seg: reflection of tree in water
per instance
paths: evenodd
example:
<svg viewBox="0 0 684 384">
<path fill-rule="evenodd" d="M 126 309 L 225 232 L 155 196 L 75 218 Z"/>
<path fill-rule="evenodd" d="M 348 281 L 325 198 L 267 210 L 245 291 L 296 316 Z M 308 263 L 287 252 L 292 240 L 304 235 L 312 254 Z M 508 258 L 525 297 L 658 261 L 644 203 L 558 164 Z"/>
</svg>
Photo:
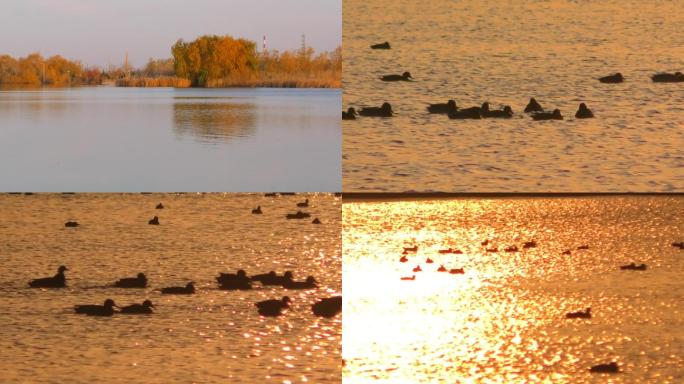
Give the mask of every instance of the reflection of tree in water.
<svg viewBox="0 0 684 384">
<path fill-rule="evenodd" d="M 174 103 L 174 132 L 180 135 L 189 134 L 197 137 L 202 141 L 227 141 L 237 137 L 245 137 L 253 135 L 255 130 L 256 120 L 255 105 L 244 103 L 184 103 Z"/>
</svg>

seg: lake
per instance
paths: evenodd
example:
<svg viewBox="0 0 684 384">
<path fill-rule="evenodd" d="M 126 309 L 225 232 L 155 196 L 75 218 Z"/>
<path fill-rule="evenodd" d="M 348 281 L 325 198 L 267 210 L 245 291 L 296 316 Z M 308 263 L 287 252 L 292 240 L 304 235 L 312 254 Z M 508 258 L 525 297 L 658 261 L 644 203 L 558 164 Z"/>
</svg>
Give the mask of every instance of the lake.
<svg viewBox="0 0 684 384">
<path fill-rule="evenodd" d="M 0 90 L 0 191 L 60 192 L 67 191 L 90 192 L 194 191 L 209 192 L 299 191 L 325 191 L 336 192 L 341 190 L 341 137 L 339 117 L 341 91 L 326 89 L 193 89 L 86 87 L 68 89 Z"/>
<path fill-rule="evenodd" d="M 343 266 L 344 292 L 343 355 L 346 362 L 343 372 L 344 383 L 486 382 L 491 383 L 581 383 L 602 382 L 627 383 L 684 383 L 684 250 L 671 246 L 672 242 L 684 242 L 684 224 L 680 218 L 684 208 L 684 196 L 616 196 L 531 198 L 523 196 L 514 198 L 472 198 L 345 201 L 343 205 Z M 610 376 L 588 373 L 592 365 L 617 361 L 623 373 Z M 565 319 L 566 312 L 582 311 L 591 306 L 591 319 Z M 647 263 L 646 271 L 620 270 L 622 265 Z M 448 269 L 463 268 L 463 275 L 436 271 L 442 264 Z M 524 242 L 536 241 L 536 247 L 524 248 Z M 402 255 L 404 249 L 416 246 L 418 250 Z M 450 248 L 462 253 L 439 253 Z M 405 281 L 400 278 L 415 276 L 415 280 Z M 422 272 L 413 272 L 420 265 Z"/>
<path fill-rule="evenodd" d="M 329 319 L 313 316 L 310 305 L 319 299 L 341 293 L 340 197 L 317 193 L 270 197 L 259 194 L 68 194 L 0 195 L 0 316 L 0 369 L 3 382 L 69 382 L 74 383 L 109 382 L 220 383 L 235 382 L 298 383 L 339 383 L 341 379 L 341 315 Z M 292 290 L 271 286 L 242 291 L 219 291 L 215 278 L 221 272 L 234 272 L 241 267 L 249 274 L 293 271 L 296 281 L 314 275 L 320 287 L 312 290 Z M 74 314 L 72 307 L 77 304 L 100 304 L 111 297 L 119 307 L 149 299 L 157 306 L 152 315 L 122 315 L 100 318 Z M 292 298 L 291 308 L 279 317 L 259 317 L 254 302 L 280 298 L 285 294 Z M 30 279 L 54 275 L 59 265 L 67 265 L 67 289 L 31 289 L 27 284 Z M 112 288 L 111 284 L 120 278 L 133 276 L 144 271 L 149 281 L 148 289 Z M 195 295 L 161 295 L 160 287 L 181 286 L 194 280 L 197 291 Z M 287 220 L 284 216 L 301 209 L 311 213 L 311 219 Z M 65 228 L 66 220 L 76 220 L 80 227 Z M 309 198 L 309 208 L 297 208 L 295 204 Z M 148 225 L 147 220 L 158 215 L 160 225 Z M 250 210 L 260 204 L 263 215 L 253 215 Z M 320 218 L 321 225 L 311 224 L 314 217 Z M 154 208 L 161 201 L 163 209 Z"/>
<path fill-rule="evenodd" d="M 680 31 L 684 18 L 680 2 L 656 2 L 646 7 L 639 0 L 590 2 L 563 0 L 515 2 L 497 2 L 436 0 L 428 2 L 404 0 L 350 0 L 343 3 L 343 107 L 379 106 L 387 100 L 397 113 L 393 118 L 360 117 L 355 121 L 343 121 L 343 187 L 345 192 L 389 191 L 504 192 L 625 192 L 684 191 L 684 83 L 653 83 L 650 78 L 653 73 L 684 71 L 684 47 Z M 444 103 L 453 98 L 459 107 L 479 106 L 488 100 L 494 108 L 510 104 L 515 114 L 513 119 L 451 120 L 445 115 L 429 115 L 426 110 L 428 103 Z M 561 109 L 564 121 L 534 121 L 522 112 L 531 96 L 536 98 L 546 110 Z M 410 71 L 415 82 L 382 82 L 379 76 Z M 623 84 L 601 84 L 597 78 L 620 71 L 626 79 Z M 584 101 L 595 114 L 595 119 L 574 119 L 579 103 Z M 369 45 L 389 41 L 391 50 L 370 50 Z"/>
</svg>

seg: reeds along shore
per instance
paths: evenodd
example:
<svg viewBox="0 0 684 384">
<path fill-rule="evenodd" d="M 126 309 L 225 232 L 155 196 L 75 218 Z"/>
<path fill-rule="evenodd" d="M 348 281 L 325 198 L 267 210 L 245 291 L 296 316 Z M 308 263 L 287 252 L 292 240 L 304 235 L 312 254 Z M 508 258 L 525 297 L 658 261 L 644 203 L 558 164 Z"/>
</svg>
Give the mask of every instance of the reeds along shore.
<svg viewBox="0 0 684 384">
<path fill-rule="evenodd" d="M 223 79 L 209 80 L 204 87 L 209 88 L 252 87 L 291 88 L 341 88 L 341 79 L 340 74 L 331 71 L 308 75 L 306 74 L 275 74 L 235 76 Z M 173 76 L 165 76 L 163 77 L 135 77 L 120 79 L 115 82 L 117 87 L 164 87 L 187 88 L 192 86 L 191 81 L 187 79 Z"/>
</svg>

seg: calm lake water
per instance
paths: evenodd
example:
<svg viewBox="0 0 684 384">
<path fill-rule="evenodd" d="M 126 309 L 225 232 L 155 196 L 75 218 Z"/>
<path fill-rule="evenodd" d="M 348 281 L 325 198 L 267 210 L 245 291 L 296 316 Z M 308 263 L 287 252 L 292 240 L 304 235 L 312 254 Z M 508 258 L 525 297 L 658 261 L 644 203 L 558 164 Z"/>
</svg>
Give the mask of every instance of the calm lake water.
<svg viewBox="0 0 684 384">
<path fill-rule="evenodd" d="M 341 381 L 341 316 L 328 319 L 313 316 L 310 306 L 315 300 L 341 293 L 340 199 L 329 194 L 302 194 L 295 196 L 266 197 L 254 194 L 75 194 L 39 194 L 31 196 L 0 195 L 0 324 L 0 382 L 88 382 L 233 383 L 263 382 L 282 383 L 335 383 Z M 297 280 L 313 274 L 320 283 L 319 289 L 297 291 L 269 287 L 243 291 L 219 291 L 214 278 L 221 272 L 234 272 L 242 267 L 250 274 L 292 270 Z M 158 307 L 150 316 L 116 315 L 110 318 L 93 318 L 72 313 L 74 304 L 101 303 L 109 297 L 121 306 L 149 299 Z M 278 318 L 260 318 L 253 303 L 285 295 L 293 299 L 290 310 Z M 29 279 L 53 275 L 61 263 L 70 269 L 66 272 L 68 288 L 48 290 L 27 288 Z M 149 277 L 148 289 L 121 289 L 105 287 L 120 278 L 133 276 L 142 271 Z M 310 199 L 309 213 L 323 221 L 321 225 L 312 225 L 310 220 L 286 220 L 284 214 L 297 211 L 296 202 Z M 184 285 L 192 279 L 199 291 L 193 296 L 160 295 L 160 287 Z M 66 220 L 78 220 L 80 228 L 64 228 Z M 251 215 L 251 208 L 260 204 L 264 215 Z M 153 215 L 159 216 L 159 227 L 146 224 Z M 159 201 L 166 206 L 161 211 L 154 208 Z"/>
<path fill-rule="evenodd" d="M 343 355 L 346 362 L 343 372 L 345 383 L 489 382 L 508 383 L 552 382 L 557 383 L 611 382 L 622 383 L 684 383 L 684 251 L 669 245 L 675 241 L 684 241 L 684 197 L 660 197 L 515 198 L 345 202 L 343 206 L 343 264 L 344 294 Z M 587 372 L 591 366 L 616 360 L 624 373 L 609 376 Z M 592 307 L 592 319 L 565 319 L 565 313 L 577 311 Z M 624 271 L 618 267 L 632 262 L 648 264 L 647 271 Z M 464 274 L 437 273 L 438 266 L 464 269 Z M 418 246 L 417 252 L 407 254 L 408 262 L 399 262 L 404 247 Z M 463 254 L 439 254 L 439 249 L 460 249 Z M 523 249 L 523 242 L 536 241 L 538 247 Z M 519 252 L 504 252 L 504 248 L 517 245 Z M 399 279 L 416 275 L 412 282 Z M 498 248 L 497 252 L 486 252 L 486 248 Z M 423 272 L 411 271 L 419 264 Z M 590 249 L 576 250 L 586 244 Z"/>
<path fill-rule="evenodd" d="M 684 84 L 652 84 L 649 75 L 662 71 L 684 71 L 684 45 L 680 30 L 684 22 L 681 2 L 654 1 L 647 6 L 637 0 L 592 2 L 561 0 L 514 2 L 497 2 L 436 0 L 428 2 L 404 0 L 350 0 L 343 3 L 343 40 L 344 46 L 343 107 L 378 106 L 387 100 L 398 114 L 392 118 L 363 118 L 343 122 L 344 159 L 343 163 L 344 191 L 485 191 L 592 191 L 684 191 Z M 453 98 L 460 107 L 478 106 L 488 100 L 495 109 L 502 104 L 511 105 L 516 114 L 512 120 L 450 120 L 444 115 L 429 115 L 426 110 L 427 103 L 443 103 Z M 565 117 L 564 121 L 536 122 L 522 113 L 530 97 L 534 97 L 547 109 L 559 108 Z M 381 82 L 379 76 L 410 71 L 416 82 Z M 620 71 L 627 78 L 623 84 L 601 84 L 596 78 Z M 578 120 L 573 117 L 581 101 L 594 111 L 595 119 Z M 369 44 L 390 41 L 392 50 L 370 50 Z"/>
<path fill-rule="evenodd" d="M 339 117 L 341 91 L 316 89 L 202 89 L 89 87 L 83 88 L 24 91 L 0 91 L 0 191 L 158 192 L 185 191 L 251 192 L 256 191 L 341 191 L 341 137 Z"/>
</svg>

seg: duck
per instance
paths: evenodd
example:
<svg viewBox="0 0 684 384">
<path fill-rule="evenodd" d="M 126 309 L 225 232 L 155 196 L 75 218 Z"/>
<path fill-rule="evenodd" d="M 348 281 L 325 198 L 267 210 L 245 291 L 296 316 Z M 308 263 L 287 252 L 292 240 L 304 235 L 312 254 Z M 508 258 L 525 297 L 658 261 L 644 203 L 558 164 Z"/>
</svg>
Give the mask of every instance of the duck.
<svg viewBox="0 0 684 384">
<path fill-rule="evenodd" d="M 519 250 L 517 246 L 514 245 L 512 246 L 507 247 L 503 250 L 506 252 L 518 252 Z"/>
<path fill-rule="evenodd" d="M 415 280 L 416 276 L 414 275 L 410 276 L 412 277 L 401 277 L 400 280 L 405 281 L 411 281 Z"/>
<path fill-rule="evenodd" d="M 388 82 L 401 81 L 409 81 L 413 79 L 410 73 L 409 71 L 405 72 L 401 75 L 396 74 L 386 75 L 382 76 L 380 80 Z"/>
<path fill-rule="evenodd" d="M 156 308 L 150 300 L 146 300 L 141 304 L 134 304 L 120 308 L 119 313 L 124 314 L 153 314 L 152 308 Z"/>
<path fill-rule="evenodd" d="M 391 49 L 389 42 L 385 41 L 387 42 L 376 44 L 374 44 L 369 47 L 372 49 Z"/>
<path fill-rule="evenodd" d="M 585 103 L 580 103 L 578 110 L 575 115 L 576 118 L 581 119 L 588 118 L 592 118 L 594 117 L 593 112 L 589 109 L 588 108 Z"/>
<path fill-rule="evenodd" d="M 334 296 L 327 298 L 323 298 L 311 305 L 312 310 L 313 314 L 320 317 L 331 318 L 342 312 L 342 296 Z"/>
<path fill-rule="evenodd" d="M 590 372 L 595 373 L 618 373 L 620 372 L 618 364 L 615 362 L 610 362 L 612 363 L 604 364 L 600 364 L 593 366 L 590 368 Z"/>
<path fill-rule="evenodd" d="M 268 316 L 273 317 L 278 316 L 282 314 L 282 310 L 289 308 L 289 304 L 291 301 L 290 297 L 284 295 L 280 300 L 276 299 L 266 300 L 255 303 L 255 305 L 258 309 L 259 315 L 264 316 Z"/>
<path fill-rule="evenodd" d="M 448 117 L 451 119 L 482 119 L 481 111 L 480 107 L 469 107 L 471 108 L 460 109 L 456 111 L 448 113 Z"/>
<path fill-rule="evenodd" d="M 398 260 L 402 263 L 404 263 L 408 261 L 408 259 L 405 255 L 403 256 Z"/>
<path fill-rule="evenodd" d="M 447 270 L 443 265 L 439 265 L 441 266 L 437 269 L 437 272 L 447 272 Z"/>
<path fill-rule="evenodd" d="M 64 273 L 68 268 L 63 265 L 58 268 L 57 274 L 52 277 L 40 278 L 32 280 L 28 283 L 31 288 L 62 288 L 66 287 L 66 279 Z"/>
<path fill-rule="evenodd" d="M 670 73 L 662 73 L 656 74 L 651 77 L 653 82 L 684 82 L 684 75 L 680 72 L 675 72 L 674 74 Z"/>
<path fill-rule="evenodd" d="M 566 250 L 561 253 L 563 255 L 571 255 L 571 251 L 570 250 Z"/>
<path fill-rule="evenodd" d="M 444 249 L 438 250 L 438 253 L 443 254 L 460 254 L 464 253 L 462 251 L 458 249 L 448 248 L 449 249 Z"/>
<path fill-rule="evenodd" d="M 532 115 L 532 118 L 537 121 L 542 120 L 563 120 L 563 117 L 559 109 L 554 109 L 553 112 L 539 112 Z"/>
<path fill-rule="evenodd" d="M 269 285 L 279 285 L 281 286 L 285 284 L 285 282 L 292 281 L 294 276 L 292 271 L 286 271 L 282 276 L 278 276 L 275 272 L 273 274 L 269 273 L 268 275 L 261 278 L 257 281 L 260 281 L 262 285 L 266 286 Z"/>
<path fill-rule="evenodd" d="M 537 244 L 536 241 L 528 241 L 523 244 L 523 249 L 536 248 Z"/>
<path fill-rule="evenodd" d="M 349 107 L 347 111 L 342 111 L 342 120 L 355 120 L 356 118 L 357 113 L 354 107 Z"/>
<path fill-rule="evenodd" d="M 68 221 L 63 225 L 66 227 L 78 227 L 79 225 L 79 223 L 75 221 Z"/>
<path fill-rule="evenodd" d="M 251 213 L 254 214 L 261 214 L 263 213 L 261 209 L 260 205 L 256 207 L 257 208 L 252 209 Z"/>
<path fill-rule="evenodd" d="M 230 281 L 245 280 L 250 280 L 250 279 L 247 275 L 245 270 L 241 269 L 234 273 L 219 273 L 219 276 L 215 278 L 220 285 L 224 282 Z"/>
<path fill-rule="evenodd" d="M 490 110 L 490 104 L 487 102 L 483 103 L 481 108 L 480 113 L 483 118 L 510 118 L 514 115 L 512 109 L 510 106 L 506 106 L 501 110 Z"/>
<path fill-rule="evenodd" d="M 537 102 L 535 98 L 531 97 L 527 105 L 524 110 L 525 113 L 539 112 L 543 112 L 544 110 L 542 106 Z"/>
<path fill-rule="evenodd" d="M 299 219 L 308 218 L 311 216 L 310 213 L 303 212 L 301 211 L 297 211 L 296 213 L 292 214 L 286 214 L 286 218 L 289 219 Z"/>
<path fill-rule="evenodd" d="M 417 265 L 417 266 L 413 268 L 413 272 L 420 272 L 422 271 L 422 267 L 421 269 L 420 265 Z"/>
<path fill-rule="evenodd" d="M 644 264 L 636 265 L 635 263 L 631 263 L 628 265 L 619 266 L 621 270 L 634 270 L 643 271 L 647 269 L 647 268 L 646 264 Z"/>
<path fill-rule="evenodd" d="M 588 307 L 583 311 L 579 311 L 566 313 L 565 317 L 569 319 L 578 318 L 590 318 L 592 317 L 591 313 L 591 309 L 592 308 Z"/>
<path fill-rule="evenodd" d="M 684 242 L 674 242 L 670 245 L 673 247 L 676 247 L 682 249 L 684 249 Z"/>
<path fill-rule="evenodd" d="M 147 288 L 147 279 L 144 273 L 138 273 L 137 277 L 131 278 L 123 278 L 115 282 L 114 285 L 115 287 L 124 288 Z"/>
<path fill-rule="evenodd" d="M 312 224 L 321 224 L 323 223 L 319 220 L 321 219 L 316 218 L 312 221 Z"/>
<path fill-rule="evenodd" d="M 618 72 L 612 75 L 604 76 L 598 79 L 601 83 L 621 83 L 625 80 L 622 74 Z"/>
<path fill-rule="evenodd" d="M 587 250 L 589 249 L 589 245 L 585 245 L 587 244 L 579 246 L 578 245 L 577 250 Z"/>
<path fill-rule="evenodd" d="M 482 247 L 483 246 L 487 246 L 489 244 L 489 240 L 488 239 L 481 242 Z"/>
<path fill-rule="evenodd" d="M 403 248 L 404 252 L 417 252 L 419 246 L 415 245 L 411 247 L 405 247 Z"/>
<path fill-rule="evenodd" d="M 372 117 L 392 117 L 393 113 L 391 105 L 387 102 L 384 102 L 381 107 L 369 107 L 363 108 L 359 111 L 359 115 L 363 116 Z"/>
<path fill-rule="evenodd" d="M 148 224 L 151 225 L 159 225 L 159 220 L 157 216 L 155 216 L 150 220 L 149 219 Z"/>
<path fill-rule="evenodd" d="M 308 207 L 309 205 L 309 200 L 307 197 L 304 202 L 300 202 L 296 204 L 298 208 L 299 207 Z"/>
<path fill-rule="evenodd" d="M 455 100 L 451 99 L 445 103 L 429 104 L 427 108 L 428 112 L 434 114 L 446 114 L 454 112 L 458 110 Z"/>
<path fill-rule="evenodd" d="M 290 289 L 312 289 L 318 287 L 316 280 L 313 276 L 308 276 L 305 281 L 299 282 L 301 281 L 294 281 L 290 279 L 286 279 L 282 284 L 283 288 Z"/>
<path fill-rule="evenodd" d="M 195 289 L 194 284 L 193 282 L 188 282 L 185 287 L 179 286 L 162 288 L 161 291 L 162 294 L 193 294 L 195 293 Z"/>
<path fill-rule="evenodd" d="M 451 274 L 464 274 L 464 268 L 453 268 L 449 270 L 450 275 Z"/>
<path fill-rule="evenodd" d="M 117 306 L 112 299 L 106 299 L 103 305 L 75 305 L 74 308 L 75 313 L 80 314 L 84 314 L 90 316 L 111 316 L 115 313 L 113 308 Z"/>
<path fill-rule="evenodd" d="M 428 257 L 425 262 L 429 264 L 434 263 L 434 261 L 430 258 Z"/>
<path fill-rule="evenodd" d="M 494 253 L 498 252 L 498 247 L 493 247 L 491 248 L 486 248 L 485 251 L 487 252 Z"/>
<path fill-rule="evenodd" d="M 155 208 L 158 209 L 163 209 L 164 207 L 164 206 L 160 201 L 156 206 Z"/>
</svg>

